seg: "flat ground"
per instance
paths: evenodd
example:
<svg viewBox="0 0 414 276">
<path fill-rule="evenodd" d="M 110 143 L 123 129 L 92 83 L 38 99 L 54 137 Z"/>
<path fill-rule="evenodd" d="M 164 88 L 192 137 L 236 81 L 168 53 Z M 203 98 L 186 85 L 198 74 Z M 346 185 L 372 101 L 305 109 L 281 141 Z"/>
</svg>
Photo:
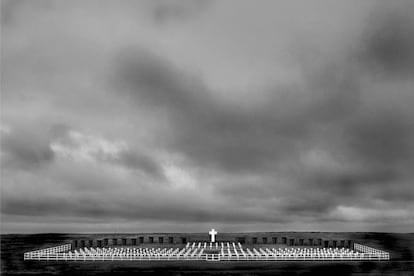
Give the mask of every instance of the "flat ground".
<svg viewBox="0 0 414 276">
<path fill-rule="evenodd" d="M 345 233 L 351 239 L 364 239 L 369 244 L 378 244 L 390 252 L 392 260 L 385 262 L 290 262 L 252 262 L 248 263 L 222 262 L 130 262 L 121 261 L 111 262 L 49 262 L 23 261 L 23 253 L 46 246 L 54 246 L 66 240 L 77 238 L 79 235 L 65 234 L 9 235 L 1 235 L 1 275 L 143 275 L 155 273 L 159 275 L 281 275 L 333 275 L 337 276 L 344 275 L 414 275 L 414 234 L 376 233 Z M 326 236 L 334 234 L 326 232 Z"/>
</svg>

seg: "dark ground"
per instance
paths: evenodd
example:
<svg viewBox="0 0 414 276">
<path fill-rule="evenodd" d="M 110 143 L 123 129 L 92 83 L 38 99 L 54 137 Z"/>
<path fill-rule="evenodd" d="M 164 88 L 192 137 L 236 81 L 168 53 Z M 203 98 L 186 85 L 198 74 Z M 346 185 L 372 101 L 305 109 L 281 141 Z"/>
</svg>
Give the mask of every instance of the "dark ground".
<svg viewBox="0 0 414 276">
<path fill-rule="evenodd" d="M 294 262 L 290 261 L 282 262 L 253 262 L 249 263 L 221 262 L 217 263 L 205 262 L 124 262 L 120 261 L 112 262 L 53 262 L 23 261 L 23 253 L 47 246 L 54 246 L 77 236 L 70 234 L 47 234 L 25 235 L 1 235 L 1 275 L 144 275 L 148 274 L 165 275 L 273 275 L 336 275 L 414 275 L 414 234 L 378 233 L 347 233 L 351 239 L 360 239 L 367 240 L 366 244 L 379 244 L 391 254 L 391 261 L 371 262 Z"/>
</svg>

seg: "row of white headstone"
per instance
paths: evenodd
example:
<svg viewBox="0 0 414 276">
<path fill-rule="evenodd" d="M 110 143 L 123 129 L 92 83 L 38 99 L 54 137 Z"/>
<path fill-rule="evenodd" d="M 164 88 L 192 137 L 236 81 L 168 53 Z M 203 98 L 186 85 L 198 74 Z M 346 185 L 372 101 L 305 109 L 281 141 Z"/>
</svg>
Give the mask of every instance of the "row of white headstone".
<svg viewBox="0 0 414 276">
<path fill-rule="evenodd" d="M 214 253 L 209 253 L 207 248 L 189 245 L 183 248 L 147 248 L 135 247 L 103 248 L 81 248 L 66 252 L 38 252 L 30 252 L 25 255 L 25 260 L 57 260 L 74 261 L 81 260 L 85 261 L 126 260 L 202 260 L 206 259 L 210 256 L 216 256 L 217 260 L 281 260 L 389 260 L 389 254 L 383 251 L 374 253 L 359 252 L 344 248 L 269 248 L 265 247 L 251 248 L 244 248 L 240 244 L 236 245 L 233 243 L 228 246 L 222 246 Z"/>
</svg>

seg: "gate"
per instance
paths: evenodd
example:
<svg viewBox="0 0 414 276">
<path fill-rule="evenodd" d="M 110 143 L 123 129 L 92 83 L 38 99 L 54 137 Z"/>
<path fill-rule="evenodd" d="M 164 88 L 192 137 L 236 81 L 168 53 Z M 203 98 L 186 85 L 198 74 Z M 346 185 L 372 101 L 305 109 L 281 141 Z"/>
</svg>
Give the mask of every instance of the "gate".
<svg viewBox="0 0 414 276">
<path fill-rule="evenodd" d="M 220 261 L 220 255 L 218 254 L 206 254 L 206 261 Z"/>
</svg>

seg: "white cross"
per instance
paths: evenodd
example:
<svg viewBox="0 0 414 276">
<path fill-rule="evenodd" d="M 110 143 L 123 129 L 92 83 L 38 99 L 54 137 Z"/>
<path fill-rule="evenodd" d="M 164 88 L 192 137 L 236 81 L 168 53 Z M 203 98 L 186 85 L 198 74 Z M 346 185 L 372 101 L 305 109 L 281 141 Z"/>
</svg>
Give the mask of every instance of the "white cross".
<svg viewBox="0 0 414 276">
<path fill-rule="evenodd" d="M 209 232 L 209 235 L 211 235 L 211 242 L 215 242 L 215 235 L 217 234 L 217 230 L 216 232 L 214 228 Z"/>
</svg>

